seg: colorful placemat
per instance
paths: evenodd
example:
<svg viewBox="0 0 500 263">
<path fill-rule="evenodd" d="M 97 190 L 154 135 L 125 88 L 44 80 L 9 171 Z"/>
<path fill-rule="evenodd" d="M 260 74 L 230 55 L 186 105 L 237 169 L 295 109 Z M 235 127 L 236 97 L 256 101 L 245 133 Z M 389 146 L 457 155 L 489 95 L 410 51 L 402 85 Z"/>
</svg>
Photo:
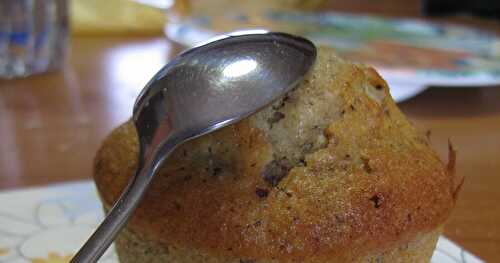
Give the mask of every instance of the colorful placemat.
<svg viewBox="0 0 500 263">
<path fill-rule="evenodd" d="M 334 47 L 340 55 L 351 60 L 365 63 L 374 66 L 386 80 L 394 91 L 393 96 L 396 101 L 402 101 L 421 92 L 428 86 L 445 86 L 476 87 L 500 84 L 500 38 L 494 34 L 463 26 L 438 24 L 412 19 L 389 19 L 380 17 L 330 12 L 306 12 L 265 9 L 258 13 L 222 13 L 218 15 L 196 14 L 172 21 L 166 25 L 165 32 L 168 37 L 187 46 L 191 46 L 222 33 L 236 30 L 259 29 L 287 32 L 305 36 L 317 44 Z"/>
<path fill-rule="evenodd" d="M 99 223 L 103 215 L 94 184 L 89 181 L 43 187 L 0 192 L 0 243 L 0 262 L 11 263 L 67 263 Z M 436 263 L 479 263 L 484 262 L 442 236 L 439 241 L 431 262 Z M 114 249 L 110 249 L 99 262 L 106 263 L 113 263 L 118 262 Z"/>
</svg>

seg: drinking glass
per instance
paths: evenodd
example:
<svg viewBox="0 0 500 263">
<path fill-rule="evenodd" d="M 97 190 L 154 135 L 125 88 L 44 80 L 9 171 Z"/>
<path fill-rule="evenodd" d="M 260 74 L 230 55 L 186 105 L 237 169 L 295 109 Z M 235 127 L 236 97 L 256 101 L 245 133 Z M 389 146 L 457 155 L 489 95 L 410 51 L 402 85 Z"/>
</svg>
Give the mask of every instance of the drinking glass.
<svg viewBox="0 0 500 263">
<path fill-rule="evenodd" d="M 0 0 L 0 78 L 9 78 L 22 77 L 57 69 L 62 66 L 67 49 L 68 43 L 68 4 L 67 0 Z"/>
</svg>

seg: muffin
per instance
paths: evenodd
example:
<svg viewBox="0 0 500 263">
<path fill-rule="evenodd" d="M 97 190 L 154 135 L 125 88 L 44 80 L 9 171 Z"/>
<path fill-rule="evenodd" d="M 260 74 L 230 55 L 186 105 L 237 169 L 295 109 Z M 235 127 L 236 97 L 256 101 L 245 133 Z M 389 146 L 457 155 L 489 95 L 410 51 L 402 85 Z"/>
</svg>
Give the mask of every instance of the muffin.
<svg viewBox="0 0 500 263">
<path fill-rule="evenodd" d="M 182 145 L 169 158 L 153 182 L 151 188 L 126 228 L 117 239 L 116 247 L 121 262 L 160 262 L 261 263 L 302 262 L 306 263 L 351 262 L 429 262 L 442 228 L 454 205 L 460 182 L 454 175 L 454 152 L 450 151 L 450 163 L 446 166 L 430 147 L 428 139 L 414 128 L 397 107 L 391 97 L 386 83 L 373 68 L 344 61 L 329 49 L 319 48 L 317 60 L 312 70 L 298 86 L 281 99 L 242 121 Z M 116 129 L 106 138 L 95 159 L 95 180 L 105 211 L 109 210 L 133 175 L 137 166 L 138 144 L 135 128 L 130 121 Z"/>
</svg>

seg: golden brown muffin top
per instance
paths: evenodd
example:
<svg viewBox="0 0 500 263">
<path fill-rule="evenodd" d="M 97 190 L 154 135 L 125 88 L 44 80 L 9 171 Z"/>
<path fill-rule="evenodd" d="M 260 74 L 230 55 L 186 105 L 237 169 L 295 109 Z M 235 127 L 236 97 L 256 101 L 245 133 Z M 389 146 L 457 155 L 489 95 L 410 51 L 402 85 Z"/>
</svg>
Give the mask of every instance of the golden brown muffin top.
<svg viewBox="0 0 500 263">
<path fill-rule="evenodd" d="M 243 121 L 192 141 L 176 150 L 158 175 L 129 225 L 130 229 L 145 239 L 171 246 L 191 248 L 216 256 L 254 260 L 278 260 L 282 262 L 318 262 L 334 258 L 342 263 L 364 254 L 410 240 L 420 233 L 430 231 L 443 223 L 453 207 L 456 181 L 429 145 L 428 140 L 414 129 L 391 99 L 386 82 L 371 68 L 346 62 L 336 56 L 331 50 L 320 49 L 315 67 L 300 85 L 283 99 Z M 128 122 L 115 130 L 104 142 L 96 157 L 95 166 L 95 181 L 103 201 L 109 206 L 115 201 L 136 169 L 138 149 L 136 134 L 132 123 Z"/>
</svg>

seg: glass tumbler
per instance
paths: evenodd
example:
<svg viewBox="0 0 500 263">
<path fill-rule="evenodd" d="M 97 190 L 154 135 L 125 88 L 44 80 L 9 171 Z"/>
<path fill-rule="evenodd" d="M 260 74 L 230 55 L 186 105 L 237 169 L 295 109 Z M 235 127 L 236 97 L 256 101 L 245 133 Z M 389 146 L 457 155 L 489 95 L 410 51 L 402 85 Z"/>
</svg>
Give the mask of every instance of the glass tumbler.
<svg viewBox="0 0 500 263">
<path fill-rule="evenodd" d="M 54 70 L 62 66 L 67 49 L 68 43 L 68 0 L 0 0 L 0 78 L 11 78 L 28 76 L 34 74 Z"/>
</svg>

